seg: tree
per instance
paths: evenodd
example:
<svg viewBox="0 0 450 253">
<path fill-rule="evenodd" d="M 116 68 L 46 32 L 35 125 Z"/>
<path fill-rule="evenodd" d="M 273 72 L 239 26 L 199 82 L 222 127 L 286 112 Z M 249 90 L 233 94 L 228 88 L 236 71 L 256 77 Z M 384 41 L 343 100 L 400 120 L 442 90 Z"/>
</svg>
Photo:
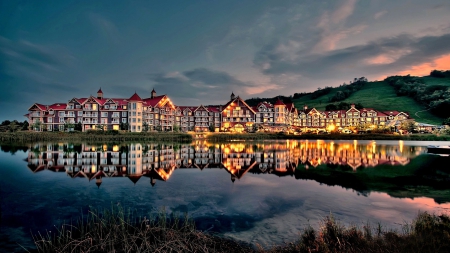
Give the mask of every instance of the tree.
<svg viewBox="0 0 450 253">
<path fill-rule="evenodd" d="M 178 124 L 174 124 L 173 127 L 173 131 L 175 132 L 179 132 L 181 129 L 179 125 Z"/>
<path fill-rule="evenodd" d="M 399 128 L 403 130 L 405 130 L 409 132 L 412 132 L 415 128 L 415 121 L 411 120 L 406 120 L 402 121 Z"/>
<path fill-rule="evenodd" d="M 450 117 L 446 119 L 441 123 L 444 125 L 449 125 L 450 127 Z"/>
<path fill-rule="evenodd" d="M 331 111 L 338 110 L 338 107 L 334 104 L 328 104 L 325 109 L 327 111 Z"/>
<path fill-rule="evenodd" d="M 96 127 L 96 130 L 104 131 L 104 125 L 102 124 L 98 124 L 94 127 Z"/>
<path fill-rule="evenodd" d="M 71 129 L 73 130 L 75 126 L 75 124 L 70 122 L 65 122 L 64 125 L 64 131 L 71 131 Z"/>
<path fill-rule="evenodd" d="M 18 128 L 19 127 L 17 123 L 15 122 L 17 121 L 14 121 L 10 123 L 9 127 L 11 132 L 15 132 Z"/>
<path fill-rule="evenodd" d="M 7 120 L 3 121 L 1 124 L 2 126 L 6 126 L 10 125 L 11 121 Z"/>
<path fill-rule="evenodd" d="M 211 132 L 215 132 L 215 128 L 214 124 L 211 123 L 209 126 L 209 131 Z"/>
<path fill-rule="evenodd" d="M 28 130 L 29 126 L 29 125 L 28 121 L 24 121 L 24 122 L 22 126 L 22 130 L 24 131 Z"/>
<path fill-rule="evenodd" d="M 143 123 L 143 130 L 144 132 L 148 132 L 149 130 L 149 126 L 147 122 L 145 120 Z"/>
<path fill-rule="evenodd" d="M 155 128 L 155 129 L 157 132 L 161 132 L 162 130 L 162 129 L 161 125 L 157 125 Z"/>
<path fill-rule="evenodd" d="M 83 123 L 79 122 L 75 124 L 74 129 L 76 131 L 82 131 L 82 124 Z"/>
<path fill-rule="evenodd" d="M 122 123 L 124 122 L 120 123 L 120 130 L 129 130 L 129 124 L 127 123 Z"/>
<path fill-rule="evenodd" d="M 42 123 L 40 120 L 36 120 L 34 124 L 31 126 L 33 126 L 33 130 L 37 131 L 41 131 Z"/>
</svg>

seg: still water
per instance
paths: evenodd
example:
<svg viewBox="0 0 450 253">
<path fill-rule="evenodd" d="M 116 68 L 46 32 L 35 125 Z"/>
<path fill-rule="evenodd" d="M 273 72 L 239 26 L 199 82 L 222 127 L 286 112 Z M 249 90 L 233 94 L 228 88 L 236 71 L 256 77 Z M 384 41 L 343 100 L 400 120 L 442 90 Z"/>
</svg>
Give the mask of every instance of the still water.
<svg viewBox="0 0 450 253">
<path fill-rule="evenodd" d="M 450 157 L 428 154 L 425 146 L 444 144 L 437 142 L 380 141 L 318 141 L 287 140 L 283 141 L 213 143 L 201 141 L 190 144 L 146 143 L 118 143 L 114 144 L 94 143 L 38 143 L 22 146 L 1 145 L 0 160 L 0 199 L 1 203 L 0 250 L 12 251 L 20 245 L 32 248 L 31 233 L 48 229 L 65 221 L 77 219 L 91 208 L 109 208 L 114 204 L 135 210 L 144 215 L 155 214 L 164 209 L 169 212 L 186 213 L 195 220 L 198 229 L 217 232 L 246 242 L 257 243 L 267 246 L 296 240 L 300 231 L 309 224 L 318 228 L 322 219 L 330 213 L 345 224 L 381 223 L 385 227 L 399 230 L 401 225 L 412 220 L 420 210 L 438 213 L 450 211 Z"/>
</svg>

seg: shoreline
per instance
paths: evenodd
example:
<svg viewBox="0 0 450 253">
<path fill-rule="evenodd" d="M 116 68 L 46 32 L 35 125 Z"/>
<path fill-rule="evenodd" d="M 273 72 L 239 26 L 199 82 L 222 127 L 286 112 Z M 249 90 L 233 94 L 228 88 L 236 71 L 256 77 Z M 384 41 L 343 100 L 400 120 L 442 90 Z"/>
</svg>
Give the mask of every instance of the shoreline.
<svg viewBox="0 0 450 253">
<path fill-rule="evenodd" d="M 385 134 L 306 134 L 296 135 L 281 133 L 246 133 L 242 134 L 228 133 L 204 133 L 190 132 L 186 133 L 162 132 L 143 132 L 139 133 L 121 132 L 100 132 L 96 133 L 88 132 L 4 132 L 0 133 L 0 142 L 17 142 L 52 141 L 71 141 L 75 140 L 82 141 L 152 141 L 189 142 L 201 140 L 205 140 L 214 142 L 233 141 L 239 140 L 244 141 L 273 140 L 284 140 L 288 139 L 303 140 L 401 140 L 424 141 L 450 141 L 450 135 L 418 134 L 403 135 Z"/>
<path fill-rule="evenodd" d="M 309 225 L 299 231 L 292 241 L 276 245 L 265 247 L 259 243 L 253 244 L 236 239 L 221 235 L 197 230 L 192 220 L 185 214 L 181 216 L 162 212 L 155 217 L 140 217 L 120 207 L 113 207 L 109 210 L 89 210 L 88 215 L 74 223 L 58 225 L 51 229 L 54 233 L 44 232 L 32 235 L 36 248 L 25 249 L 29 252 L 128 252 L 132 251 L 147 252 L 256 252 L 264 253 L 279 252 L 405 252 L 414 251 L 420 248 L 422 252 L 448 252 L 450 245 L 449 235 L 450 229 L 450 217 L 446 214 L 430 214 L 426 212 L 420 212 L 412 222 L 403 224 L 401 231 L 387 229 L 378 224 L 367 224 L 362 226 L 343 224 L 335 219 L 332 214 L 323 218 L 320 227 L 316 229 Z"/>
</svg>

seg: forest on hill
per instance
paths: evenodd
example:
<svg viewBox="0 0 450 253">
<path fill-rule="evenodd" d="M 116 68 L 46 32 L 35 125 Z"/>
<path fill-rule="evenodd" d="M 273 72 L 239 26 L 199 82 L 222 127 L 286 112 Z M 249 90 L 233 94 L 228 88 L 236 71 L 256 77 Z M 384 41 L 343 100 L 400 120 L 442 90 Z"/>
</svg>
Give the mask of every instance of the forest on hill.
<svg viewBox="0 0 450 253">
<path fill-rule="evenodd" d="M 260 102 L 266 101 L 273 103 L 279 98 L 284 102 L 293 102 L 297 108 L 303 108 L 304 104 L 310 108 L 314 107 L 320 110 L 331 110 L 348 109 L 351 104 L 355 104 L 357 108 L 371 108 L 382 111 L 394 110 L 407 112 L 419 122 L 435 124 L 440 124 L 446 119 L 450 118 L 450 110 L 446 109 L 450 107 L 450 71 L 432 70 L 429 76 L 421 77 L 412 76 L 408 75 L 404 76 L 392 76 L 388 77 L 382 81 L 368 81 L 366 77 L 355 78 L 348 83 L 344 83 L 336 87 L 331 87 L 319 88 L 313 92 L 307 92 L 295 93 L 290 96 L 279 96 L 272 98 L 252 98 L 245 101 L 250 105 L 255 106 Z"/>
</svg>

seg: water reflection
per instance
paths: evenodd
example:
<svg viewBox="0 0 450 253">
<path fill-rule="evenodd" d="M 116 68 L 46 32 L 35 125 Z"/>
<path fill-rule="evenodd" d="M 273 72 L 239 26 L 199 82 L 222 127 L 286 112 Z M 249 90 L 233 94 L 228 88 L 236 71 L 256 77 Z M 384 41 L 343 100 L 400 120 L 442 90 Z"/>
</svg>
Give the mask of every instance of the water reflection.
<svg viewBox="0 0 450 253">
<path fill-rule="evenodd" d="M 95 180 L 96 185 L 101 186 L 103 178 L 118 177 L 128 177 L 134 184 L 142 177 L 148 177 L 153 187 L 157 180 L 167 181 L 177 169 L 195 168 L 202 170 L 206 168 L 213 168 L 224 169 L 230 174 L 232 182 L 243 177 L 248 172 L 255 173 L 272 174 L 280 176 L 289 175 L 294 175 L 296 170 L 310 170 L 322 165 L 345 168 L 357 171 L 358 169 L 383 165 L 395 166 L 408 164 L 415 157 L 426 152 L 426 148 L 419 146 L 410 146 L 404 147 L 403 140 L 396 145 L 380 145 L 373 141 L 327 142 L 321 140 L 313 141 L 302 141 L 289 140 L 280 142 L 246 143 L 237 142 L 218 144 L 212 144 L 202 140 L 192 144 L 170 144 L 152 143 L 148 144 L 134 143 L 115 145 L 108 144 L 96 145 L 89 144 L 49 143 L 45 144 L 39 143 L 30 146 L 27 160 L 29 169 L 36 173 L 43 170 L 48 170 L 65 173 L 72 178 L 85 178 L 89 180 Z"/>
</svg>

